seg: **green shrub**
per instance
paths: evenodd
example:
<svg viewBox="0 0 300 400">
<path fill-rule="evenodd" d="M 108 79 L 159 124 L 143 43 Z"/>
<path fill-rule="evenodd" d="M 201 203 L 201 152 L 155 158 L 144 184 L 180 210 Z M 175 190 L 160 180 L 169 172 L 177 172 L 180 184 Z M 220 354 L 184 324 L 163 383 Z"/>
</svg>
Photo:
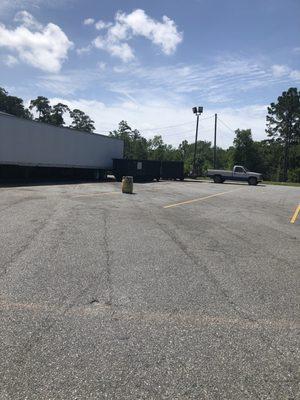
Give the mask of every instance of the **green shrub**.
<svg viewBox="0 0 300 400">
<path fill-rule="evenodd" d="M 289 182 L 293 182 L 300 183 L 300 168 L 294 168 L 296 169 L 289 170 L 288 173 L 288 180 Z"/>
</svg>

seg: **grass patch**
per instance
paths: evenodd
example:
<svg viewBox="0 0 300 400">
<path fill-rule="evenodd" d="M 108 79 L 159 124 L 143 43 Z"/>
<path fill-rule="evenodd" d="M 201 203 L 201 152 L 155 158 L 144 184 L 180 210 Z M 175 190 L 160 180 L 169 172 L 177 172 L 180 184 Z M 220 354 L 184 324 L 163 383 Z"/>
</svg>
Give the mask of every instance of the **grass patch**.
<svg viewBox="0 0 300 400">
<path fill-rule="evenodd" d="M 296 187 L 300 187 L 300 183 L 292 182 L 285 182 L 267 181 L 263 180 L 262 183 L 263 184 L 270 185 L 287 186 Z M 213 181 L 211 178 L 207 177 L 197 177 L 196 180 Z M 231 182 L 230 180 L 226 180 L 226 182 Z M 233 180 L 232 182 L 234 182 Z"/>
<path fill-rule="evenodd" d="M 272 185 L 287 186 L 300 187 L 300 183 L 292 182 L 283 182 L 267 181 L 263 181 L 263 184 Z"/>
</svg>

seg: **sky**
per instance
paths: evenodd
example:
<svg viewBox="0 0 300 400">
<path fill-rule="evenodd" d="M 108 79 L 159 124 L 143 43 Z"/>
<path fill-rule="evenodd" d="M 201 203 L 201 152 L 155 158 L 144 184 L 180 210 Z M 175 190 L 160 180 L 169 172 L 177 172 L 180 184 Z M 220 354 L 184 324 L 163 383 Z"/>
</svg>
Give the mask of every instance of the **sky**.
<svg viewBox="0 0 300 400">
<path fill-rule="evenodd" d="M 214 114 L 218 113 L 218 145 L 225 148 L 232 144 L 235 129 L 251 129 L 255 140 L 265 139 L 265 119 L 268 105 L 290 87 L 300 87 L 300 0 L 294 0 L 56 0 L 0 0 L 0 85 L 12 94 L 23 98 L 27 104 L 39 95 L 47 96 L 52 103 L 61 102 L 84 111 L 95 121 L 96 131 L 105 134 L 117 127 L 119 121 L 124 119 L 148 138 L 158 134 L 169 144 L 177 145 L 183 140 L 193 141 L 195 134 L 195 117 L 192 112 L 192 106 L 203 106 L 204 110 L 200 118 L 199 139 L 212 141 L 214 132 Z"/>
</svg>

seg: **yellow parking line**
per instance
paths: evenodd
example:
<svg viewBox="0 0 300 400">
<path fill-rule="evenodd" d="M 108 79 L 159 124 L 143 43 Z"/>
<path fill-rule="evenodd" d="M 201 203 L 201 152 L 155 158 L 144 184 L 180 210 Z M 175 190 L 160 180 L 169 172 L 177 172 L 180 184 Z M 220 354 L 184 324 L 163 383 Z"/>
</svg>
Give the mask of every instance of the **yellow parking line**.
<svg viewBox="0 0 300 400">
<path fill-rule="evenodd" d="M 300 212 L 300 204 L 299 204 L 294 213 L 290 221 L 290 223 L 294 224 L 295 223 Z"/>
<path fill-rule="evenodd" d="M 165 209 L 179 206 L 196 202 L 202 201 L 215 197 L 223 195 L 240 190 L 244 189 L 246 188 L 237 188 L 239 189 L 230 190 L 228 191 L 215 194 L 199 198 L 185 201 L 173 204 L 172 204 L 162 207 L 165 208 Z"/>
</svg>

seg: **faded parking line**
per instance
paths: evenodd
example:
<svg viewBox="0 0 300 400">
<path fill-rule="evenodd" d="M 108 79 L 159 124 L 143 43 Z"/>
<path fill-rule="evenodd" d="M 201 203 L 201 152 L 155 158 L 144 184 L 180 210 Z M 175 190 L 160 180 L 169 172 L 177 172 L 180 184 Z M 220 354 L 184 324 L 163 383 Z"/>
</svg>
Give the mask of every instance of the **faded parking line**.
<svg viewBox="0 0 300 400">
<path fill-rule="evenodd" d="M 191 203 L 203 201 L 211 198 L 227 194 L 227 193 L 231 193 L 240 190 L 245 189 L 244 187 L 242 188 L 236 189 L 210 195 L 207 196 L 194 199 L 176 203 L 164 206 L 165 209 L 179 206 L 187 204 L 191 204 Z"/>
<path fill-rule="evenodd" d="M 147 322 L 191 324 L 194 325 L 217 325 L 232 326 L 236 325 L 245 328 L 252 328 L 256 329 L 260 327 L 298 329 L 299 325 L 298 320 L 278 319 L 269 319 L 259 318 L 252 320 L 243 318 L 226 316 L 211 315 L 195 312 L 169 312 L 139 310 L 119 309 L 106 304 L 96 303 L 93 306 L 89 303 L 82 305 L 67 306 L 57 305 L 49 305 L 41 303 L 22 303 L 6 302 L 0 301 L 0 311 L 10 313 L 17 312 L 44 313 L 49 313 L 59 315 L 82 317 L 95 317 L 104 315 L 100 313 L 105 313 L 109 316 L 123 320 L 135 320 L 139 322 L 143 321 Z"/>
</svg>

